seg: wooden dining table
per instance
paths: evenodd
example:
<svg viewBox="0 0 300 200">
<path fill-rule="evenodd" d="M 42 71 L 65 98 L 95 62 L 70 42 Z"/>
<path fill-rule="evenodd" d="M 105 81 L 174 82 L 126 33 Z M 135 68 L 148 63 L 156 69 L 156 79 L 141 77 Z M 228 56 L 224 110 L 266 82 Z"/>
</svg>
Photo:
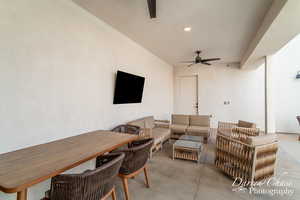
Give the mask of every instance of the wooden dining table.
<svg viewBox="0 0 300 200">
<path fill-rule="evenodd" d="M 95 131 L 63 139 L 18 150 L 11 152 L 0 154 L 0 191 L 7 193 L 17 193 L 17 200 L 27 200 L 27 189 L 32 186 L 48 179 L 77 166 L 87 161 L 95 158 L 107 152 L 109 152 L 138 138 L 138 136 L 107 131 Z"/>
</svg>

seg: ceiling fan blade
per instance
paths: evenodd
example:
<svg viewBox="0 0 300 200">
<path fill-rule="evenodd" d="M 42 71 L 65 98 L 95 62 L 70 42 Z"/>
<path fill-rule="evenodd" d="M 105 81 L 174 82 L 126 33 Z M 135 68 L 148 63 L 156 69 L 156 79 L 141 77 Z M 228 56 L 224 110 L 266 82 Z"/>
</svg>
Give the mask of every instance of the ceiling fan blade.
<svg viewBox="0 0 300 200">
<path fill-rule="evenodd" d="M 195 63 L 191 64 L 186 67 L 190 67 L 194 65 Z"/>
<path fill-rule="evenodd" d="M 210 63 L 202 62 L 200 63 L 207 65 L 212 65 Z"/>
<path fill-rule="evenodd" d="M 209 59 L 202 59 L 201 62 L 206 62 L 213 61 L 222 60 L 219 58 L 211 58 Z"/>
<path fill-rule="evenodd" d="M 193 61 L 182 61 L 179 63 L 196 63 Z"/>
</svg>

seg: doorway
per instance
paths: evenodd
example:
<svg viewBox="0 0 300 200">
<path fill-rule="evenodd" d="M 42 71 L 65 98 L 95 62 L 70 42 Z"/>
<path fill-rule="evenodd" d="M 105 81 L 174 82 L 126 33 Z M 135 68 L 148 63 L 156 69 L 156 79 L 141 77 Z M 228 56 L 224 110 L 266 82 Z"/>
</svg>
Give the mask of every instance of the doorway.
<svg viewBox="0 0 300 200">
<path fill-rule="evenodd" d="M 193 75 L 189 76 L 180 76 L 175 79 L 175 84 L 177 85 L 175 93 L 175 98 L 176 104 L 175 109 L 175 113 L 180 114 L 194 114 L 194 115 L 199 113 L 198 98 L 198 75 Z"/>
</svg>

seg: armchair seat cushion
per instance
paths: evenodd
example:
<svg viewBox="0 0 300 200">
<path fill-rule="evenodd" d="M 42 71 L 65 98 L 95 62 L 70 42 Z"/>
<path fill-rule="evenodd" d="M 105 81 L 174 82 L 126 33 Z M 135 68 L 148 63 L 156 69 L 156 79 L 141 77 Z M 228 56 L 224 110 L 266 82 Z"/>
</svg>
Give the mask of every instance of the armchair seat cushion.
<svg viewBox="0 0 300 200">
<path fill-rule="evenodd" d="M 210 128 L 208 127 L 194 126 L 190 126 L 187 128 L 187 132 L 189 133 L 201 135 L 208 135 L 210 130 Z"/>
<path fill-rule="evenodd" d="M 170 130 L 165 128 L 153 128 L 152 131 L 152 137 L 153 137 L 155 141 L 162 141 L 162 142 L 168 139 L 169 137 L 170 139 Z"/>
<path fill-rule="evenodd" d="M 272 143 L 276 141 L 277 141 L 277 135 L 275 134 L 266 134 L 268 135 L 258 136 L 253 136 L 249 137 L 246 139 L 246 143 L 251 145 L 254 146 L 262 145 Z"/>
<path fill-rule="evenodd" d="M 188 126 L 189 125 L 174 124 L 172 124 L 171 127 L 171 131 L 175 133 L 184 133 L 186 130 Z"/>
</svg>

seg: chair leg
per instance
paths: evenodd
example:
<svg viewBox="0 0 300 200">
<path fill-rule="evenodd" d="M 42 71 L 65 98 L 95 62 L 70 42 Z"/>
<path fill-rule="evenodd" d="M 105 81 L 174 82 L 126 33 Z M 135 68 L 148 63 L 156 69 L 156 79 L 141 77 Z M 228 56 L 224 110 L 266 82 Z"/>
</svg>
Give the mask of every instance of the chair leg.
<svg viewBox="0 0 300 200">
<path fill-rule="evenodd" d="M 204 137 L 204 144 L 207 144 L 208 142 L 208 137 Z"/>
<path fill-rule="evenodd" d="M 112 200 L 116 200 L 116 193 L 115 188 L 113 188 L 112 193 Z"/>
<path fill-rule="evenodd" d="M 148 176 L 147 169 L 145 165 L 144 169 L 144 173 L 146 182 L 146 185 L 149 189 L 150 187 Z"/>
<path fill-rule="evenodd" d="M 150 159 L 151 160 L 152 159 L 153 151 L 153 146 L 150 150 L 149 160 Z"/>
<path fill-rule="evenodd" d="M 129 195 L 128 186 L 128 182 L 127 178 L 122 177 L 122 181 L 124 189 L 125 195 L 126 200 L 129 200 Z"/>
<path fill-rule="evenodd" d="M 27 189 L 25 189 L 17 193 L 17 200 L 27 200 Z"/>
<path fill-rule="evenodd" d="M 108 197 L 112 197 L 112 200 L 116 200 L 116 196 L 115 187 L 113 187 L 105 196 L 100 199 L 100 200 L 104 200 L 111 199 Z M 47 200 L 51 200 L 49 199 L 44 199 Z M 42 200 L 44 200 L 43 198 Z"/>
</svg>

